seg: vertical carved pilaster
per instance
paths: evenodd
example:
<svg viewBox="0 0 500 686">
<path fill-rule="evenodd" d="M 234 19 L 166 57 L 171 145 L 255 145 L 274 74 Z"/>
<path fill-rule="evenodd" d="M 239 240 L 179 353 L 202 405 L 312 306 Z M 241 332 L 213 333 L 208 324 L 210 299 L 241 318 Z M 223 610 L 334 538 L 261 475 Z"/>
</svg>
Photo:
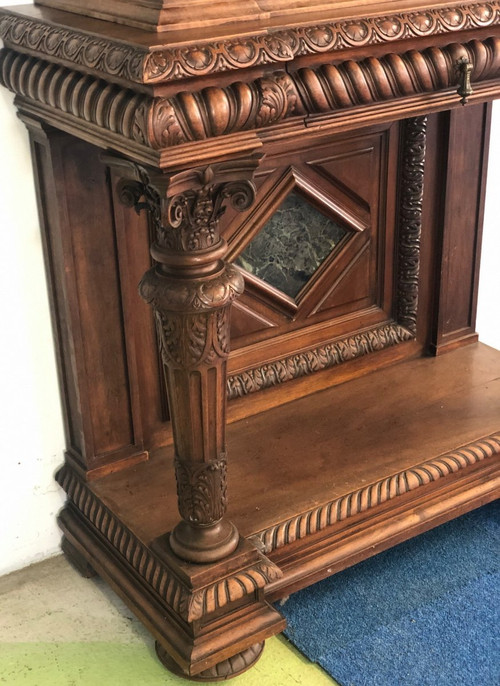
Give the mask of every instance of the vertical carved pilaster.
<svg viewBox="0 0 500 686">
<path fill-rule="evenodd" d="M 408 118 L 404 123 L 404 134 L 402 166 L 400 185 L 399 249 L 397 283 L 397 321 L 415 336 L 417 331 L 418 297 L 418 284 L 420 269 L 420 247 L 422 227 L 422 218 L 424 187 L 424 172 L 426 148 L 427 116 Z"/>
<path fill-rule="evenodd" d="M 236 268 L 224 262 L 227 246 L 219 234 L 219 221 L 228 199 L 237 210 L 247 209 L 255 199 L 255 188 L 251 179 L 260 159 L 256 157 L 245 161 L 218 163 L 201 170 L 192 170 L 169 177 L 151 173 L 134 165 L 134 180 L 123 179 L 118 186 L 121 201 L 139 211 L 144 208 L 149 212 L 156 236 L 151 252 L 156 264 L 143 278 L 139 287 L 140 294 L 153 308 L 159 336 L 161 355 L 165 368 L 176 455 L 175 464 L 179 509 L 182 520 L 170 535 L 171 548 L 182 558 L 192 562 L 212 562 L 229 555 L 236 547 L 239 537 L 235 527 L 224 517 L 227 505 L 226 482 L 226 382 L 230 335 L 230 309 L 232 301 L 244 290 L 243 278 Z"/>
</svg>

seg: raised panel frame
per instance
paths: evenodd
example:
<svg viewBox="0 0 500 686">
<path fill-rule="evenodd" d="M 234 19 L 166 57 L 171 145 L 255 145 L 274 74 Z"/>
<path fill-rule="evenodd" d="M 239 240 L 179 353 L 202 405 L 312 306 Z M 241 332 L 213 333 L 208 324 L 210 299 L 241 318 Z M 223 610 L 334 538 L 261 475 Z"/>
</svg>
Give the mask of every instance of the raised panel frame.
<svg viewBox="0 0 500 686">
<path fill-rule="evenodd" d="M 257 340 L 235 351 L 230 362 L 228 384 L 228 397 L 234 399 L 339 365 L 345 362 L 415 339 L 417 334 L 418 294 L 419 277 L 426 134 L 427 117 L 415 117 L 401 123 L 401 140 L 398 167 L 397 222 L 393 243 L 390 235 L 384 252 L 378 251 L 378 271 L 382 296 L 382 310 L 369 306 L 353 327 L 349 316 L 339 318 L 337 334 L 325 322 L 321 322 L 311 332 L 290 331 L 279 337 L 271 328 L 271 336 L 254 336 Z M 394 257 L 394 269 L 384 263 L 391 251 Z M 383 313 L 388 294 L 391 317 Z M 271 339 L 274 335 L 276 345 Z M 390 208 L 383 209 L 390 213 Z"/>
</svg>

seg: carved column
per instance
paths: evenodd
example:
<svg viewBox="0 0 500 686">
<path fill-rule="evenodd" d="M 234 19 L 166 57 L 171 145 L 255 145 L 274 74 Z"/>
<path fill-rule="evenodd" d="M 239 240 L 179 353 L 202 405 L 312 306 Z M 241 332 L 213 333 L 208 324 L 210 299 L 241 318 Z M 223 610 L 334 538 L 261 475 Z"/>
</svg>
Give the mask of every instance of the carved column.
<svg viewBox="0 0 500 686">
<path fill-rule="evenodd" d="M 145 274 L 139 287 L 140 294 L 153 308 L 158 331 L 162 358 L 166 372 L 169 404 L 174 434 L 175 462 L 179 510 L 182 519 L 169 536 L 171 549 L 184 560 L 200 563 L 214 562 L 231 554 L 238 545 L 239 535 L 234 525 L 224 517 L 227 505 L 226 486 L 226 370 L 229 351 L 231 302 L 243 291 L 243 279 L 237 268 L 223 262 L 228 247 L 219 234 L 219 221 L 229 200 L 238 211 L 248 209 L 256 196 L 252 178 L 260 157 L 254 157 L 248 160 L 224 162 L 166 177 L 135 166 L 135 180 L 121 180 L 119 190 L 121 200 L 138 211 L 145 208 L 150 214 L 157 235 L 150 253 L 157 264 Z"/>
</svg>

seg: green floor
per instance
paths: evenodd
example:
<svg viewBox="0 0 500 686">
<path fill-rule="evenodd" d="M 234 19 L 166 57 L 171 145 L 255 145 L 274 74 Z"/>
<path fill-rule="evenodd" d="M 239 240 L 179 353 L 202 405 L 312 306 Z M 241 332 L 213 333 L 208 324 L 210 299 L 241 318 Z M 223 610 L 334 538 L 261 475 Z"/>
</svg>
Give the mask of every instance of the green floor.
<svg viewBox="0 0 500 686">
<path fill-rule="evenodd" d="M 165 686 L 185 685 L 189 682 L 169 674 L 156 659 L 152 638 L 130 612 L 100 579 L 82 579 L 62 557 L 57 557 L 0 579 L 0 684 L 38 686 Z M 334 686 L 335 682 L 318 667 L 307 660 L 281 636 L 267 641 L 263 657 L 251 670 L 231 681 L 234 686 Z"/>
</svg>

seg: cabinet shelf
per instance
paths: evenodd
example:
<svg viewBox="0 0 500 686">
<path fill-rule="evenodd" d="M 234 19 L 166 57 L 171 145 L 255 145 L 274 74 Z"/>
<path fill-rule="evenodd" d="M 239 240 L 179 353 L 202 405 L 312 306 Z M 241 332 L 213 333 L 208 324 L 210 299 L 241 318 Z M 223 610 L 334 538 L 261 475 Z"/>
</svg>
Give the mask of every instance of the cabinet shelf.
<svg viewBox="0 0 500 686">
<path fill-rule="evenodd" d="M 296 553 L 312 548 L 321 539 L 318 555 L 325 556 L 325 538 L 334 540 L 359 535 L 368 525 L 376 547 L 363 545 L 356 559 L 361 559 L 394 543 L 395 511 L 403 518 L 398 529 L 399 541 L 456 515 L 494 497 L 500 473 L 500 352 L 478 343 L 437 358 L 424 357 L 403 362 L 342 385 L 302 398 L 231 425 L 228 431 L 230 494 L 229 515 L 243 536 L 252 538 L 274 559 L 297 568 Z M 95 494 L 146 546 L 175 526 L 176 520 L 172 447 L 153 452 L 150 460 L 126 471 L 116 473 L 90 484 Z M 290 562 L 284 562 L 291 550 L 295 558 Z M 457 503 L 457 491 L 464 494 Z M 345 555 L 353 553 L 349 544 Z"/>
</svg>

